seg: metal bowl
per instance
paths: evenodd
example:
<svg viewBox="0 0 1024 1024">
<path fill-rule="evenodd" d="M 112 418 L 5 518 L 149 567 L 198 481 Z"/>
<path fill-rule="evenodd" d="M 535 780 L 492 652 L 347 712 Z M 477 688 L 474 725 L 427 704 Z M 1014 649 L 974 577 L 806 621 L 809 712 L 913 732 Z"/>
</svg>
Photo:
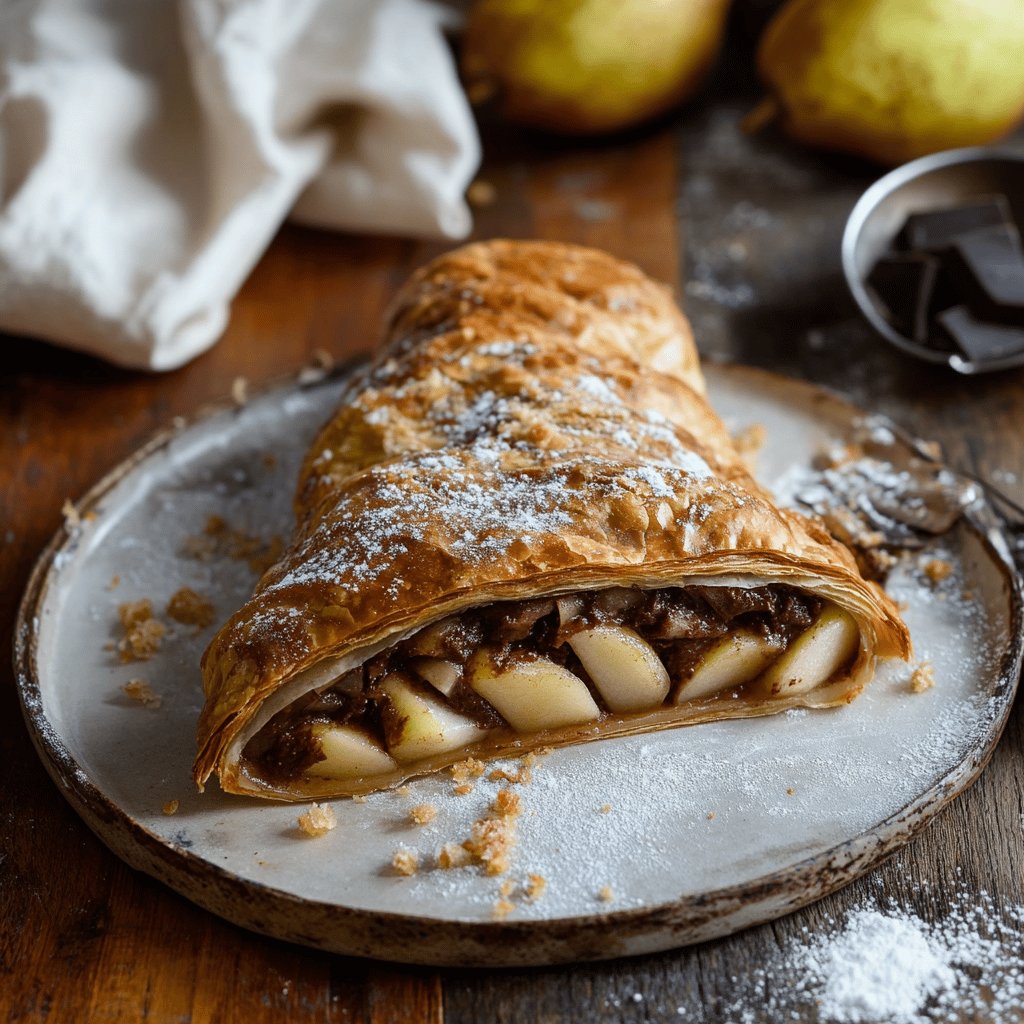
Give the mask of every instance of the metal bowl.
<svg viewBox="0 0 1024 1024">
<path fill-rule="evenodd" d="M 1017 224 L 1024 224 L 1024 153 L 989 147 L 971 147 L 932 154 L 900 166 L 874 183 L 862 196 L 853 209 L 846 224 L 842 242 L 842 261 L 847 283 L 862 313 L 881 335 L 899 349 L 929 362 L 944 364 L 963 374 L 973 374 L 1024 365 L 1024 353 L 980 362 L 927 347 L 901 334 L 886 320 L 865 284 L 866 279 L 877 260 L 891 249 L 893 240 L 909 214 L 956 203 L 974 196 L 1001 193 L 1007 197 Z"/>
</svg>

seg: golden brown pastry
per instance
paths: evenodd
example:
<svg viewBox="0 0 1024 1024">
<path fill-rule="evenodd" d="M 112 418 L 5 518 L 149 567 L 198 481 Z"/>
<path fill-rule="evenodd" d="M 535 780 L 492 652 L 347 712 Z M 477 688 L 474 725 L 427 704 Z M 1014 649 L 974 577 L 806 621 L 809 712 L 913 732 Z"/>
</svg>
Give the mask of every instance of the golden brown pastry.
<svg viewBox="0 0 1024 1024">
<path fill-rule="evenodd" d="M 352 379 L 336 412 L 308 451 L 295 498 L 296 530 L 285 557 L 261 578 L 253 597 L 219 631 L 202 659 L 206 700 L 199 724 L 195 778 L 201 785 L 216 771 L 225 791 L 294 800 L 371 791 L 462 760 L 726 718 L 848 703 L 871 678 L 877 657 L 910 655 L 910 638 L 893 604 L 878 586 L 861 578 L 851 554 L 818 523 L 777 506 L 748 474 L 726 430 L 708 405 L 689 326 L 665 290 L 635 268 L 598 251 L 552 243 L 495 241 L 446 254 L 417 273 L 396 298 L 380 355 Z"/>
</svg>

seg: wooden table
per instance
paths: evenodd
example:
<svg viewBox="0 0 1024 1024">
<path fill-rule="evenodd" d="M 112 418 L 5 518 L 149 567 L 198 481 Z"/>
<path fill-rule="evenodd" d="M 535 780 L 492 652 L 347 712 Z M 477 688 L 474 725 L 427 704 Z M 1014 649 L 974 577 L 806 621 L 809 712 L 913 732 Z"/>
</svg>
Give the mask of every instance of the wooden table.
<svg viewBox="0 0 1024 1024">
<path fill-rule="evenodd" d="M 879 891 L 927 919 L 943 912 L 955 883 L 1023 903 L 1024 727 L 1016 712 L 989 769 L 971 791 L 945 811 L 922 836 L 861 882 L 789 918 L 702 947 L 622 962 L 543 970 L 464 972 L 406 968 L 340 958 L 261 938 L 221 921 L 115 859 L 75 816 L 44 772 L 29 743 L 6 662 L 0 692 L 0 822 L 0 1005 L 13 1021 L 300 1022 L 498 1022 L 720 1020 L 734 992 L 733 978 L 749 974 L 785 940 Z M 495 201 L 477 210 L 476 236 L 535 236 L 600 245 L 676 286 L 689 311 L 704 355 L 758 365 L 827 385 L 944 444 L 951 463 L 1001 478 L 1004 488 L 1024 500 L 1024 372 L 966 380 L 905 358 L 880 342 L 860 320 L 840 278 L 839 240 L 845 214 L 878 170 L 854 161 L 809 154 L 772 135 L 748 141 L 734 126 L 755 95 L 743 77 L 725 73 L 704 98 L 670 121 L 625 139 L 593 145 L 544 143 L 493 130 L 482 177 L 496 187 Z M 60 508 L 172 418 L 227 394 L 237 375 L 256 382 L 295 370 L 321 348 L 341 357 L 373 346 L 385 302 L 408 273 L 439 247 L 286 228 L 281 232 L 238 296 L 225 338 L 211 351 L 180 371 L 158 376 L 123 371 L 38 343 L 5 338 L 8 361 L 0 403 L 0 574 L 0 620 L 7 635 L 33 560 L 60 523 Z"/>
</svg>

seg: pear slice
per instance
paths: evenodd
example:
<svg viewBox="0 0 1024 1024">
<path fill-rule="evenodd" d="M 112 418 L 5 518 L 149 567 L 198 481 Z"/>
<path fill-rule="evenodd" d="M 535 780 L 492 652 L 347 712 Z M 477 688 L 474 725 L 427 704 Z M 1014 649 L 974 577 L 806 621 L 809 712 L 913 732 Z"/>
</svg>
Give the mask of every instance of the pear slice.
<svg viewBox="0 0 1024 1024">
<path fill-rule="evenodd" d="M 380 745 L 370 735 L 355 727 L 330 723 L 317 723 L 312 728 L 312 734 L 319 742 L 325 758 L 307 769 L 308 776 L 332 779 L 346 779 L 383 774 L 397 769 L 397 764 Z"/>
<path fill-rule="evenodd" d="M 854 619 L 847 613 L 836 606 L 830 604 L 809 628 L 792 642 L 784 654 L 765 672 L 759 685 L 765 695 L 774 696 L 800 694 L 813 689 L 824 683 L 854 656 L 859 645 L 860 631 Z"/>
<path fill-rule="evenodd" d="M 466 746 L 483 738 L 487 731 L 470 718 L 455 711 L 438 699 L 417 690 L 407 678 L 398 673 L 392 673 L 381 682 L 380 689 L 390 702 L 392 710 L 399 720 L 398 736 L 388 742 L 390 754 L 399 762 L 410 762 L 433 756 Z"/>
<path fill-rule="evenodd" d="M 482 651 L 473 656 L 468 666 L 468 680 L 471 687 L 494 707 L 516 731 L 527 733 L 579 724 L 598 719 L 601 713 L 586 684 L 576 675 L 548 659 L 540 658 L 516 662 L 503 668 L 497 668 L 488 652 Z"/>
<path fill-rule="evenodd" d="M 733 689 L 750 681 L 762 673 L 780 654 L 780 648 L 751 630 L 740 629 L 723 637 L 707 650 L 691 676 L 681 682 L 675 695 L 675 703 L 708 697 L 727 689 Z"/>
<path fill-rule="evenodd" d="M 453 662 L 443 659 L 431 657 L 419 657 L 409 660 L 410 667 L 422 678 L 445 696 L 448 697 L 461 676 L 461 668 Z"/>
<path fill-rule="evenodd" d="M 650 708 L 663 702 L 669 691 L 670 681 L 668 673 L 654 649 L 631 628 L 613 625 L 600 625 L 575 634 L 568 642 L 609 708 L 618 713 Z"/>
</svg>

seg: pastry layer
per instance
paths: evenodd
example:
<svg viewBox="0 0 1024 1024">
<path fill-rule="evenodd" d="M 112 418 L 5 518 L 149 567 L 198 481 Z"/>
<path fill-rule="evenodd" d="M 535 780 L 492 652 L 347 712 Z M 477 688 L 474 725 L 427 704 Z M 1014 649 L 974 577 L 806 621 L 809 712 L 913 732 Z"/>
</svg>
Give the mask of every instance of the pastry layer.
<svg viewBox="0 0 1024 1024">
<path fill-rule="evenodd" d="M 850 617 L 859 632 L 859 651 L 848 670 L 805 692 L 786 691 L 759 701 L 698 699 L 614 713 L 589 670 L 577 676 L 600 713 L 597 720 L 516 734 L 508 749 L 522 750 L 527 742 L 562 743 L 742 715 L 766 714 L 794 706 L 830 706 L 852 699 L 870 677 L 877 657 L 909 655 L 909 637 L 895 607 L 879 587 L 861 577 L 853 557 L 819 522 L 778 506 L 750 476 L 726 429 L 708 405 L 689 326 L 665 290 L 633 267 L 593 250 L 550 243 L 495 241 L 447 253 L 417 273 L 396 297 L 383 347 L 371 365 L 352 377 L 336 411 L 309 448 L 295 496 L 296 528 L 284 558 L 262 577 L 252 598 L 217 633 L 202 660 L 206 701 L 199 723 L 195 777 L 200 786 L 215 771 L 225 791 L 296 800 L 354 791 L 349 783 L 316 776 L 314 765 L 272 783 L 253 774 L 249 745 L 285 708 L 405 644 L 415 634 L 451 616 L 488 616 L 514 604 L 520 616 L 538 600 L 611 591 L 792 588 Z M 433 684 L 411 662 L 393 670 L 397 683 L 374 677 L 374 708 L 405 704 L 402 676 L 421 697 L 452 671 L 436 664 Z M 567 645 L 580 663 L 598 664 L 609 647 L 599 636 Z M 400 709 L 359 726 L 380 740 L 406 713 Z M 473 691 L 510 724 L 494 679 Z M 683 671 L 654 634 L 645 636 L 670 677 Z M 422 755 L 416 773 L 452 756 Z M 466 748 L 483 724 L 468 715 Z M 571 698 L 571 678 L 546 684 Z M 559 669 L 570 672 L 553 654 L 565 644 L 544 648 Z M 691 693 L 708 689 L 715 677 L 706 675 Z M 668 694 L 677 693 L 682 680 L 670 678 Z"/>
</svg>

